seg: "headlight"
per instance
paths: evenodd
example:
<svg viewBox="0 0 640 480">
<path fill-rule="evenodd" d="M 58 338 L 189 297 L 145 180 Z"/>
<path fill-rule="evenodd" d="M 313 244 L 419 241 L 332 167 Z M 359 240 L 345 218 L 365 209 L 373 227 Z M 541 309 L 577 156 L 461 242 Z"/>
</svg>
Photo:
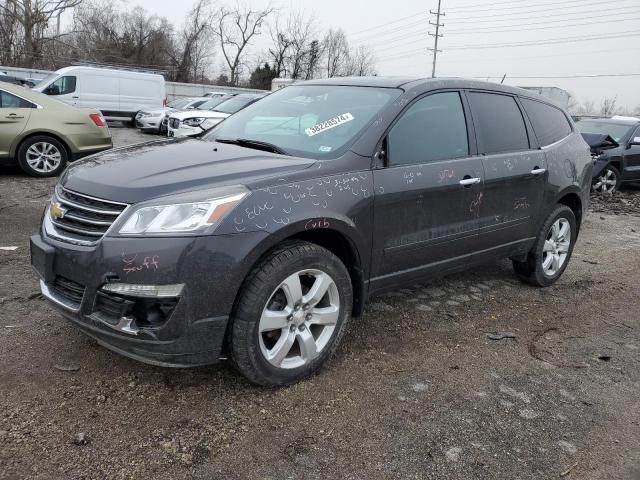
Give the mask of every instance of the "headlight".
<svg viewBox="0 0 640 480">
<path fill-rule="evenodd" d="M 211 233 L 230 212 L 251 192 L 244 186 L 234 186 L 194 192 L 167 197 L 135 205 L 118 223 L 114 229 L 118 234 L 126 236 L 144 236 L 199 235 Z"/>
<path fill-rule="evenodd" d="M 200 125 L 205 119 L 206 118 L 199 117 L 197 118 L 188 118 L 184 120 L 183 119 L 183 124 L 188 126 L 195 127 Z"/>
</svg>

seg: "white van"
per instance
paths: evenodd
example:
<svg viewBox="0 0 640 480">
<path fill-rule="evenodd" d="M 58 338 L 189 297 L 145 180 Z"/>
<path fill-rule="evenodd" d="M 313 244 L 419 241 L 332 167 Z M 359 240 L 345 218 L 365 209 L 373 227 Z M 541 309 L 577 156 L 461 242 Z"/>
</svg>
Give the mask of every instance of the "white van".
<svg viewBox="0 0 640 480">
<path fill-rule="evenodd" d="M 54 97 L 73 106 L 94 108 L 100 110 L 103 115 L 111 119 L 125 120 L 133 122 L 138 111 L 162 108 L 165 102 L 165 82 L 162 75 L 124 70 L 95 67 L 74 66 L 61 69 L 43 79 L 32 89 Z"/>
</svg>

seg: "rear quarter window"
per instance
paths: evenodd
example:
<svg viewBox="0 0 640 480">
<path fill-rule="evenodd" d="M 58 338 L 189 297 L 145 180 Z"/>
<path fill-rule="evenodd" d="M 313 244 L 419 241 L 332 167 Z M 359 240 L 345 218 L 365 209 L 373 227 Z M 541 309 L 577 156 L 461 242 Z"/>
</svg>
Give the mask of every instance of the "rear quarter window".
<svg viewBox="0 0 640 480">
<path fill-rule="evenodd" d="M 0 91 L 0 108 L 37 108 L 34 104 L 20 97 L 16 96 L 4 91 Z"/>
<path fill-rule="evenodd" d="M 571 125 L 563 112 L 559 109 L 550 105 L 537 101 L 524 98 L 520 98 L 523 106 L 530 120 L 536 135 L 541 146 L 548 146 L 568 136 L 572 131 Z"/>
<path fill-rule="evenodd" d="M 529 150 L 529 141 L 526 127 L 522 113 L 515 99 L 511 96 L 493 93 L 475 92 L 469 92 L 468 97 L 474 119 L 474 124 L 477 134 L 480 153 L 493 154 Z"/>
</svg>

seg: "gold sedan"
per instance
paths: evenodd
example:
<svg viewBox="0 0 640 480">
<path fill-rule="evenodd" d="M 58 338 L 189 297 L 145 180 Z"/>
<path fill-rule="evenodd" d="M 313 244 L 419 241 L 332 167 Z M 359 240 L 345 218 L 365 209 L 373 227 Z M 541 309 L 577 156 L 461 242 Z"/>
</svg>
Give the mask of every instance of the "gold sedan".
<svg viewBox="0 0 640 480">
<path fill-rule="evenodd" d="M 98 110 L 75 108 L 45 95 L 16 85 L 0 82 L 0 164 L 18 164 L 27 174 L 38 177 L 56 176 L 63 171 L 68 161 L 74 160 L 112 147 L 111 135 L 103 117 Z"/>
</svg>

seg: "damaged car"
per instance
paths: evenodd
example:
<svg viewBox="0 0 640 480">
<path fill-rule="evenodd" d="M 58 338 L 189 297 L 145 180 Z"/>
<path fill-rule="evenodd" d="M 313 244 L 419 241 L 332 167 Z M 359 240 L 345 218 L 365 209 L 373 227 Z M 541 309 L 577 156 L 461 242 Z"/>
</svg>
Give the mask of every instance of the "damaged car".
<svg viewBox="0 0 640 480">
<path fill-rule="evenodd" d="M 592 163 L 589 148 L 565 111 L 537 94 L 514 87 L 470 80 L 362 77 L 313 80 L 282 89 L 230 116 L 200 138 L 158 140 L 98 154 L 70 167 L 62 176 L 45 211 L 40 231 L 31 237 L 31 261 L 44 297 L 70 322 L 101 345 L 136 360 L 167 367 L 207 365 L 227 357 L 250 381 L 267 386 L 290 385 L 318 371 L 335 353 L 350 320 L 361 316 L 368 297 L 487 262 L 510 258 L 517 277 L 540 288 L 554 284 L 568 267 L 589 197 Z"/>
<path fill-rule="evenodd" d="M 623 183 L 640 181 L 640 118 L 617 116 L 611 118 L 595 119 L 584 119 L 575 124 L 590 147 L 594 164 L 593 173 L 593 190 L 599 193 L 611 194 L 617 190 Z"/>
</svg>

